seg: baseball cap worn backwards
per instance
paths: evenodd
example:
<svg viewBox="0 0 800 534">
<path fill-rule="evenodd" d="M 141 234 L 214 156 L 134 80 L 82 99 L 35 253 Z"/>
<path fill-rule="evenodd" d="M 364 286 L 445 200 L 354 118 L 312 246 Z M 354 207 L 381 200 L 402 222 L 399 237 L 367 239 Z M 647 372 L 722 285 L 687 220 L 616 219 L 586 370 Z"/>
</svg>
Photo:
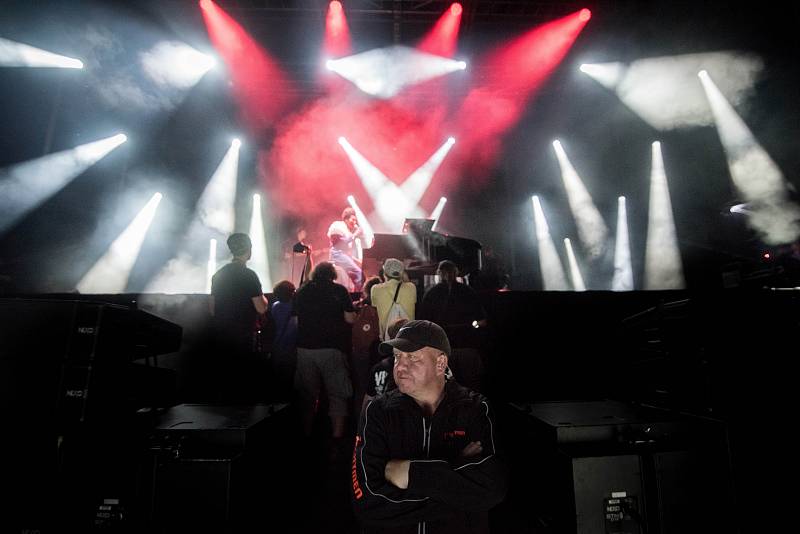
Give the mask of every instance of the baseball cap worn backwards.
<svg viewBox="0 0 800 534">
<path fill-rule="evenodd" d="M 394 258 L 389 258 L 384 261 L 383 267 L 384 275 L 394 278 L 399 278 L 403 272 L 404 268 L 402 261 Z"/>
</svg>

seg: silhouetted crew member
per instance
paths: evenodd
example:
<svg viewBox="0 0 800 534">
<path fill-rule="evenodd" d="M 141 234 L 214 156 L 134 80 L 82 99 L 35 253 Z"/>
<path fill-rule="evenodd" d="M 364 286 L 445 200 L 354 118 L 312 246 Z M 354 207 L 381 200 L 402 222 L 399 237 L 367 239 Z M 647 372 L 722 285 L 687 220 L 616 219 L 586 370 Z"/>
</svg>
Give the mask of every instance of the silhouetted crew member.
<svg viewBox="0 0 800 534">
<path fill-rule="evenodd" d="M 255 272 L 245 266 L 252 254 L 252 244 L 248 234 L 234 233 L 226 240 L 233 257 L 232 261 L 217 271 L 212 278 L 210 308 L 213 319 L 217 351 L 216 360 L 219 365 L 219 389 L 221 400 L 250 400 L 261 395 L 258 389 L 265 386 L 265 376 L 260 376 L 264 371 L 258 346 L 261 317 L 267 310 L 267 300 L 263 294 L 260 282 Z"/>
</svg>

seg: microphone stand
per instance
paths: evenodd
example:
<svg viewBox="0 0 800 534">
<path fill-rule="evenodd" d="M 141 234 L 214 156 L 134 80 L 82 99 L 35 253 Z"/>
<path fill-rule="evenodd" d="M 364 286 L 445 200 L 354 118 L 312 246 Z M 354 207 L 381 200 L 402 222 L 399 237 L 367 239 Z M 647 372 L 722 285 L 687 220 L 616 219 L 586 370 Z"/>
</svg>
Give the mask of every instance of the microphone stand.
<svg viewBox="0 0 800 534">
<path fill-rule="evenodd" d="M 305 253 L 305 259 L 299 282 L 298 287 L 303 284 L 307 276 L 310 269 L 311 263 L 311 246 L 306 245 L 301 241 L 292 246 L 292 250 L 293 254 Z M 294 272 L 294 256 L 292 262 L 292 277 Z"/>
<path fill-rule="evenodd" d="M 310 252 L 310 248 L 306 247 L 305 250 L 305 256 L 306 256 L 301 274 L 299 283 L 298 287 L 302 285 L 305 281 L 307 274 L 308 269 L 310 266 L 311 261 Z"/>
</svg>

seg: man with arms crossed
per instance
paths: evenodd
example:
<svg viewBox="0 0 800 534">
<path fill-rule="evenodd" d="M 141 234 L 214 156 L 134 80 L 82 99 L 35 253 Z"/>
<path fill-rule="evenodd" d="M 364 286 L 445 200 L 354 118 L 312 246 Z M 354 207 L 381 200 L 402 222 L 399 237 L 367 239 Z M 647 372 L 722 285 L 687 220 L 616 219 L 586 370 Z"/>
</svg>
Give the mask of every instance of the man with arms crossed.
<svg viewBox="0 0 800 534">
<path fill-rule="evenodd" d="M 488 510 L 500 502 L 506 493 L 506 470 L 497 456 L 493 415 L 485 398 L 446 378 L 450 344 L 442 328 L 428 321 L 411 321 L 399 330 L 396 338 L 380 344 L 382 351 L 392 350 L 394 355 L 394 378 L 398 388 L 369 402 L 362 413 L 353 459 L 352 485 L 354 509 L 366 532 L 424 532 L 430 534 L 445 532 L 471 533 L 488 532 Z"/>
</svg>

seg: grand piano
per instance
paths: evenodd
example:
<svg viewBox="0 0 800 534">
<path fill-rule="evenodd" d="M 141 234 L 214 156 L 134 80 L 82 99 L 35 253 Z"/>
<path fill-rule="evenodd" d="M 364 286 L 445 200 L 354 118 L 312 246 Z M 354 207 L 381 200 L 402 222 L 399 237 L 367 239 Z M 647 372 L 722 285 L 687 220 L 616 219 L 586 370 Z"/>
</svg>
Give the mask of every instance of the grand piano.
<svg viewBox="0 0 800 534">
<path fill-rule="evenodd" d="M 406 263 L 406 270 L 410 278 L 424 280 L 425 276 L 435 275 L 438 263 L 444 260 L 453 261 L 458 267 L 461 276 L 469 276 L 479 272 L 482 268 L 482 247 L 479 242 L 471 239 L 443 234 L 432 230 L 433 219 L 406 219 L 403 234 L 376 234 L 372 248 L 364 249 L 364 258 L 371 258 L 380 263 L 387 258 L 398 258 Z"/>
</svg>

